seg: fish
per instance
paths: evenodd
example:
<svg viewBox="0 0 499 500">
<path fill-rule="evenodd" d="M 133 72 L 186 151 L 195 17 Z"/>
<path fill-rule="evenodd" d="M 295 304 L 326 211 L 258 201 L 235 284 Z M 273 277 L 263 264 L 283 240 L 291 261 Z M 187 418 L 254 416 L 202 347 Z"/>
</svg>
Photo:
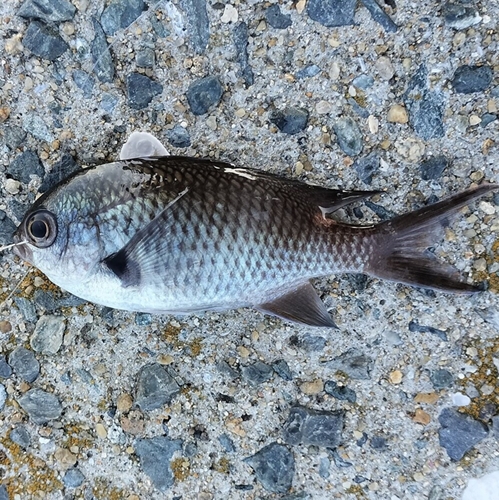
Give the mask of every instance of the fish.
<svg viewBox="0 0 499 500">
<path fill-rule="evenodd" d="M 455 268 L 439 260 L 428 250 L 442 235 L 443 229 L 462 207 L 499 188 L 497 184 L 482 184 L 417 210 L 376 224 L 362 225 L 347 224 L 334 219 L 335 211 L 352 203 L 367 199 L 380 191 L 346 191 L 308 184 L 253 168 L 240 167 L 227 162 L 193 157 L 169 155 L 159 142 L 144 145 L 148 135 L 133 139 L 141 144 L 138 150 L 154 155 L 134 157 L 137 144 L 127 142 L 118 161 L 79 170 L 40 196 L 28 210 L 14 235 L 14 253 L 40 270 L 56 285 L 87 301 L 121 310 L 180 315 L 248 307 L 290 321 L 312 326 L 338 328 L 310 281 L 314 278 L 345 273 L 363 273 L 373 277 L 445 292 L 471 294 L 482 289 L 464 280 Z"/>
</svg>

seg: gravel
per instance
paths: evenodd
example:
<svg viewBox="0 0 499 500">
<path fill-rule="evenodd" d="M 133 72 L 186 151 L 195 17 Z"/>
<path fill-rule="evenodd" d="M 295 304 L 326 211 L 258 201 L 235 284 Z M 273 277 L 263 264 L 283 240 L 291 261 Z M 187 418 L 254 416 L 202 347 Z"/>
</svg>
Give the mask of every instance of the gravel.
<svg viewBox="0 0 499 500">
<path fill-rule="evenodd" d="M 112 82 L 115 74 L 115 67 L 107 41 L 105 33 L 101 25 L 96 18 L 92 19 L 94 33 L 94 37 L 91 44 L 91 50 L 93 65 L 92 70 L 100 82 Z"/>
<path fill-rule="evenodd" d="M 487 65 L 481 66 L 474 66 L 464 65 L 457 68 L 452 79 L 452 88 L 458 93 L 469 94 L 477 92 L 482 92 L 489 88 L 493 78 L 493 71 L 491 67 Z"/>
<path fill-rule="evenodd" d="M 54 61 L 67 51 L 69 47 L 56 29 L 51 26 L 38 21 L 32 21 L 29 26 L 23 39 L 23 45 L 34 55 L 50 61 Z"/>
<path fill-rule="evenodd" d="M 64 485 L 68 488 L 77 488 L 83 484 L 85 480 L 85 477 L 81 471 L 77 468 L 72 468 L 67 470 L 63 478 Z"/>
<path fill-rule="evenodd" d="M 223 93 L 223 88 L 218 78 L 214 76 L 207 76 L 194 82 L 188 88 L 186 96 L 191 110 L 194 115 L 202 115 L 207 113 L 212 106 L 215 106 L 219 103 Z"/>
<path fill-rule="evenodd" d="M 13 428 L 10 432 L 9 436 L 10 440 L 20 446 L 21 448 L 26 449 L 30 446 L 31 442 L 31 438 L 29 433 L 25 426 L 21 425 L 16 426 L 18 427 Z"/>
<path fill-rule="evenodd" d="M 280 6 L 276 4 L 273 4 L 266 9 L 265 13 L 265 17 L 267 21 L 273 28 L 278 29 L 284 29 L 289 28 L 292 24 L 291 16 L 282 13 Z"/>
<path fill-rule="evenodd" d="M 272 367 L 262 362 L 258 361 L 255 363 L 241 368 L 241 372 L 243 379 L 247 380 L 251 384 L 255 386 L 261 384 L 270 380 L 272 376 L 273 372 Z"/>
<path fill-rule="evenodd" d="M 42 425 L 52 420 L 58 419 L 62 412 L 62 407 L 58 398 L 54 395 L 37 388 L 31 389 L 17 400 L 22 409 L 26 412 L 32 421 L 38 425 Z"/>
<path fill-rule="evenodd" d="M 33 174 L 43 178 L 45 171 L 35 151 L 28 150 L 18 155 L 10 164 L 7 170 L 10 175 L 15 179 L 19 180 L 24 183 L 29 183 Z"/>
<path fill-rule="evenodd" d="M 62 344 L 64 332 L 66 328 L 66 321 L 64 317 L 45 315 L 40 317 L 37 323 L 33 334 L 30 340 L 30 344 L 33 350 L 42 354 L 56 354 L 59 350 Z"/>
<path fill-rule="evenodd" d="M 40 371 L 40 365 L 33 352 L 23 347 L 19 346 L 10 353 L 8 360 L 8 362 L 17 376 L 29 383 L 33 382 L 38 378 Z"/>
<path fill-rule="evenodd" d="M 339 1 L 333 0 L 311 0 L 306 4 L 307 13 L 311 19 L 327 27 L 333 27 L 346 26 L 354 24 L 354 17 L 356 5 L 357 4 L 356 0 L 343 0 Z"/>
<path fill-rule="evenodd" d="M 137 19 L 146 8 L 144 2 L 141 0 L 111 0 L 107 5 L 101 15 L 100 20 L 101 25 L 104 31 L 108 35 L 114 35 L 120 28 L 123 29 L 127 27 Z"/>
<path fill-rule="evenodd" d="M 47 23 L 59 23 L 65 21 L 69 21 L 73 19 L 77 9 L 69 2 L 65 0 L 26 0 L 17 11 L 17 15 L 29 19 L 37 19 Z"/>
<path fill-rule="evenodd" d="M 291 135 L 297 134 L 305 129 L 308 122 L 309 114 L 307 110 L 302 108 L 291 107 L 283 110 L 277 110 L 272 112 L 269 117 L 270 122 L 276 125 L 281 132 Z"/>
<path fill-rule="evenodd" d="M 179 392 L 180 388 L 174 378 L 159 364 L 145 365 L 140 371 L 136 389 L 135 403 L 143 410 L 150 411 L 159 408 L 166 403 L 169 403 L 174 396 Z"/>
<path fill-rule="evenodd" d="M 349 156 L 355 156 L 361 153 L 363 146 L 363 138 L 361 130 L 355 121 L 349 117 L 342 117 L 333 124 L 333 130 L 336 135 L 339 147 Z"/>
<path fill-rule="evenodd" d="M 440 179 L 446 168 L 448 168 L 450 163 L 448 158 L 443 155 L 437 155 L 439 156 L 432 157 L 425 160 L 421 164 L 421 178 L 424 180 L 433 180 Z"/>
<path fill-rule="evenodd" d="M 371 378 L 371 372 L 373 368 L 374 362 L 371 358 L 362 352 L 355 348 L 352 348 L 331 360 L 326 362 L 326 366 L 330 369 L 339 371 L 349 376 L 350 378 L 360 380 L 367 380 Z"/>
<path fill-rule="evenodd" d="M 126 84 L 127 88 L 128 103 L 131 108 L 137 110 L 145 108 L 150 104 L 154 97 L 160 95 L 163 90 L 163 86 L 144 75 L 137 73 L 133 73 L 127 76 Z"/>
</svg>

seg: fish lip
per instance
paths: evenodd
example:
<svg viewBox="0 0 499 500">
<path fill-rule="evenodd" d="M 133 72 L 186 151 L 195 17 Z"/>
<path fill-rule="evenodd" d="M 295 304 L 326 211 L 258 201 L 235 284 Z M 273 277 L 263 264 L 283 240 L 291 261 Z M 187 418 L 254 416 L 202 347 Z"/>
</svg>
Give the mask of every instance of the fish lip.
<svg viewBox="0 0 499 500">
<path fill-rule="evenodd" d="M 19 244 L 24 240 L 18 235 L 19 228 L 13 233 L 13 243 L 17 245 L 12 248 L 14 254 L 18 256 L 22 259 L 28 262 L 32 262 L 32 250 L 28 247 L 27 243 Z"/>
</svg>

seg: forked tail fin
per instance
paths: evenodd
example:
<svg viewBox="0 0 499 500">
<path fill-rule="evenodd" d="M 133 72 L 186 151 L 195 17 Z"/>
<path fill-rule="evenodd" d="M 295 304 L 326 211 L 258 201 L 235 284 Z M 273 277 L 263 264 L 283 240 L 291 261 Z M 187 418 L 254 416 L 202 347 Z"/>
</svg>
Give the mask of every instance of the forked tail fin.
<svg viewBox="0 0 499 500">
<path fill-rule="evenodd" d="M 407 214 L 402 215 L 378 225 L 374 233 L 375 242 L 372 256 L 364 271 L 370 275 L 389 280 L 416 286 L 454 293 L 474 293 L 482 289 L 464 282 L 454 267 L 441 262 L 427 249 L 436 243 L 442 235 L 442 229 L 457 214 L 458 210 L 475 199 L 499 188 L 498 184 L 486 184 L 467 190 L 436 203 Z"/>
</svg>

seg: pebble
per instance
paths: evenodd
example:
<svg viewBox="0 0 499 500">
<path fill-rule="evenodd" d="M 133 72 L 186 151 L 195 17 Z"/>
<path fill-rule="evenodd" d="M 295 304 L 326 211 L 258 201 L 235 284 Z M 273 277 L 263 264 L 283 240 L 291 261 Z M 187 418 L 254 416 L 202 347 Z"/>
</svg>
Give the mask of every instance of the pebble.
<svg viewBox="0 0 499 500">
<path fill-rule="evenodd" d="M 0 412 L 2 411 L 5 405 L 7 398 L 7 393 L 4 385 L 2 384 L 0 384 Z"/>
<path fill-rule="evenodd" d="M 393 66 L 389 58 L 385 56 L 380 56 L 375 63 L 375 67 L 378 73 L 383 80 L 388 81 L 392 79 L 395 73 Z"/>
<path fill-rule="evenodd" d="M 9 178 L 5 180 L 4 187 L 6 191 L 10 194 L 14 195 L 19 193 L 21 187 L 21 183 L 20 182 L 10 178 Z"/>
<path fill-rule="evenodd" d="M 491 84 L 493 77 L 493 70 L 489 65 L 477 66 L 464 65 L 457 68 L 452 79 L 452 88 L 458 93 L 468 94 L 472 93 L 485 91 Z"/>
<path fill-rule="evenodd" d="M 356 0 L 343 0 L 339 2 L 336 0 L 309 0 L 306 5 L 306 9 L 307 13 L 311 19 L 327 27 L 334 27 L 352 25 L 354 24 L 354 19 L 355 9 L 357 2 Z"/>
<path fill-rule="evenodd" d="M 177 124 L 173 129 L 167 131 L 166 134 L 167 139 L 172 146 L 179 148 L 185 148 L 190 147 L 191 143 L 191 139 L 189 133 L 187 129 Z"/>
<path fill-rule="evenodd" d="M 108 35 L 114 35 L 118 30 L 126 28 L 138 18 L 146 8 L 143 0 L 111 0 L 107 5 L 100 18 L 100 22 L 104 31 Z"/>
<path fill-rule="evenodd" d="M 410 332 L 425 333 L 429 333 L 435 335 L 439 338 L 444 341 L 448 341 L 448 337 L 446 331 L 429 326 L 421 325 L 414 321 L 411 321 L 408 326 Z"/>
<path fill-rule="evenodd" d="M 322 379 L 318 378 L 311 381 L 300 383 L 300 389 L 302 393 L 309 395 L 314 395 L 319 393 L 323 391 L 324 387 L 324 383 Z"/>
<path fill-rule="evenodd" d="M 45 315 L 38 320 L 30 340 L 30 345 L 34 351 L 44 354 L 56 354 L 59 350 L 62 344 L 64 332 L 66 327 L 66 322 L 65 318 L 59 316 Z"/>
<path fill-rule="evenodd" d="M 233 442 L 231 438 L 226 434 L 221 434 L 218 439 L 220 443 L 226 452 L 231 453 L 232 453 L 236 450 Z"/>
<path fill-rule="evenodd" d="M 275 442 L 266 446 L 252 456 L 244 459 L 254 470 L 258 480 L 267 491 L 274 493 L 285 493 L 291 488 L 295 469 L 295 463 L 293 453 L 285 446 Z"/>
<path fill-rule="evenodd" d="M 76 8 L 71 3 L 66 0 L 26 0 L 21 6 L 17 12 L 17 15 L 24 18 L 31 19 L 37 19 L 47 23 L 58 23 L 71 20 L 75 16 Z"/>
<path fill-rule="evenodd" d="M 41 426 L 51 420 L 58 419 L 62 413 L 62 408 L 61 404 L 56 396 L 37 388 L 28 391 L 21 397 L 18 400 L 19 405 L 26 411 L 33 422 Z"/>
<path fill-rule="evenodd" d="M 345 386 L 339 386 L 336 382 L 332 381 L 326 381 L 324 388 L 325 392 L 339 400 L 343 400 L 347 401 L 351 403 L 356 403 L 356 395 L 355 391 Z"/>
<path fill-rule="evenodd" d="M 232 5 L 230 4 L 226 4 L 224 8 L 224 11 L 221 17 L 221 22 L 226 24 L 231 22 L 236 23 L 238 20 L 238 12 L 236 8 Z"/>
<path fill-rule="evenodd" d="M 376 151 L 372 151 L 369 155 L 359 158 L 354 161 L 353 166 L 357 173 L 359 178 L 366 184 L 370 185 L 372 183 L 373 175 L 379 170 L 380 166 L 380 156 Z"/>
<path fill-rule="evenodd" d="M 298 71 L 294 75 L 296 79 L 304 79 L 313 77 L 319 74 L 321 71 L 320 67 L 314 64 L 310 65 L 308 65 Z"/>
<path fill-rule="evenodd" d="M 344 153 L 350 156 L 356 156 L 362 151 L 363 145 L 363 139 L 362 134 L 356 122 L 351 117 L 341 117 L 333 125 L 333 129 L 336 135 L 338 143 Z"/>
<path fill-rule="evenodd" d="M 442 7 L 442 13 L 444 17 L 445 26 L 459 30 L 464 30 L 480 22 L 481 18 L 476 9 L 473 5 L 469 4 L 457 3 L 448 1 Z"/>
<path fill-rule="evenodd" d="M 92 70 L 100 82 L 112 82 L 114 77 L 115 69 L 114 63 L 111 55 L 105 33 L 100 23 L 94 17 L 93 20 L 94 38 L 91 44 L 91 50 L 93 65 Z"/>
<path fill-rule="evenodd" d="M 493 435 L 497 441 L 498 439 L 499 441 L 499 415 L 498 415 L 491 417 L 492 423 L 492 427 Z"/>
<path fill-rule="evenodd" d="M 322 351 L 326 345 L 327 341 L 324 337 L 320 336 L 315 336 L 310 334 L 306 334 L 300 337 L 294 336 L 290 337 L 290 344 L 298 347 L 308 352 L 315 352 Z"/>
<path fill-rule="evenodd" d="M 282 378 L 283 380 L 290 381 L 293 379 L 293 375 L 286 361 L 282 359 L 279 359 L 272 363 L 272 368 L 278 376 Z"/>
<path fill-rule="evenodd" d="M 43 178 L 45 171 L 35 151 L 28 150 L 16 156 L 16 157 L 7 168 L 7 172 L 14 178 L 26 184 L 30 183 L 31 175 L 36 175 Z"/>
<path fill-rule="evenodd" d="M 399 384 L 402 382 L 403 376 L 402 372 L 399 370 L 395 370 L 389 373 L 389 379 L 392 384 Z"/>
<path fill-rule="evenodd" d="M 206 0 L 180 0 L 180 6 L 184 13 L 187 20 L 187 25 L 189 33 L 189 38 L 195 53 L 200 54 L 204 53 L 208 44 L 210 36 L 209 21 L 206 4 Z"/>
<path fill-rule="evenodd" d="M 117 410 L 121 412 L 126 412 L 130 410 L 133 405 L 133 400 L 131 395 L 127 393 L 122 393 L 117 399 Z"/>
<path fill-rule="evenodd" d="M 27 113 L 23 118 L 22 125 L 24 130 L 32 135 L 36 138 L 51 144 L 54 140 L 54 137 L 45 123 L 40 116 L 34 113 Z"/>
<path fill-rule="evenodd" d="M 334 369 L 347 375 L 352 379 L 363 380 L 368 380 L 371 378 L 370 373 L 373 367 L 374 363 L 373 359 L 363 353 L 355 348 L 351 348 L 339 356 L 325 363 L 328 368 Z"/>
<path fill-rule="evenodd" d="M 159 408 L 165 403 L 169 403 L 174 396 L 179 392 L 180 388 L 174 378 L 160 365 L 155 363 L 143 367 L 139 373 L 135 398 L 135 403 L 144 411 L 150 411 Z"/>
<path fill-rule="evenodd" d="M 0 356 L 0 378 L 9 378 L 12 374 L 12 368 L 6 361 L 5 356 L 1 355 Z"/>
<path fill-rule="evenodd" d="M 54 456 L 57 461 L 59 466 L 64 470 L 66 470 L 74 466 L 77 461 L 77 457 L 71 451 L 66 448 L 58 448 L 55 453 Z"/>
<path fill-rule="evenodd" d="M 265 17 L 269 25 L 276 29 L 285 29 L 291 26 L 292 24 L 291 16 L 282 13 L 279 5 L 273 4 L 266 9 L 265 13 Z"/>
<path fill-rule="evenodd" d="M 16 228 L 16 224 L 10 219 L 4 211 L 0 210 L 0 244 L 3 245 L 9 244 L 13 242 L 13 234 Z"/>
<path fill-rule="evenodd" d="M 137 73 L 132 73 L 127 76 L 126 80 L 128 103 L 132 109 L 142 109 L 147 107 L 155 96 L 160 95 L 163 91 L 163 86 L 144 75 Z"/>
<path fill-rule="evenodd" d="M 132 410 L 126 415 L 122 415 L 120 418 L 120 423 L 123 431 L 129 434 L 135 435 L 139 435 L 143 434 L 145 426 L 144 417 L 143 413 L 138 410 Z"/>
<path fill-rule="evenodd" d="M 409 119 L 407 111 L 405 107 L 399 104 L 396 104 L 391 106 L 388 112 L 387 117 L 388 122 L 395 123 L 404 124 L 408 123 Z"/>
<path fill-rule="evenodd" d="M 273 371 L 272 367 L 260 361 L 258 361 L 253 364 L 241 368 L 242 377 L 251 384 L 255 386 L 266 382 L 271 379 Z"/>
<path fill-rule="evenodd" d="M 388 32 L 395 32 L 398 30 L 398 26 L 394 22 L 384 11 L 376 0 L 361 0 L 364 6 L 366 7 L 374 21 L 378 23 Z"/>
<path fill-rule="evenodd" d="M 431 372 L 430 379 L 435 390 L 438 390 L 451 387 L 453 385 L 454 379 L 452 375 L 448 370 L 443 369 L 439 369 Z"/>
<path fill-rule="evenodd" d="M 150 478 L 155 487 L 161 491 L 164 491 L 172 486 L 174 482 L 174 478 L 172 470 L 170 466 L 170 462 L 175 452 L 180 451 L 182 447 L 182 440 L 171 440 L 163 436 L 158 436 L 147 439 L 136 439 L 134 446 L 136 455 L 138 456 L 143 470 Z"/>
<path fill-rule="evenodd" d="M 14 150 L 20 146 L 24 141 L 27 135 L 25 131 L 20 127 L 12 125 L 4 128 L 3 132 L 3 136 L 2 140 L 9 149 Z"/>
<path fill-rule="evenodd" d="M 35 308 L 32 302 L 27 299 L 23 297 L 14 297 L 14 301 L 21 313 L 23 317 L 26 321 L 31 323 L 35 323 L 37 319 Z"/>
<path fill-rule="evenodd" d="M 388 445 L 387 443 L 387 439 L 383 436 L 375 435 L 370 440 L 370 447 L 376 450 L 382 450 L 386 449 Z"/>
<path fill-rule="evenodd" d="M 12 367 L 16 375 L 27 382 L 30 383 L 34 382 L 38 376 L 40 371 L 40 365 L 33 352 L 23 347 L 19 346 L 10 353 L 8 360 L 9 365 Z"/>
<path fill-rule="evenodd" d="M 456 392 L 456 393 L 451 394 L 451 399 L 453 406 L 457 406 L 459 407 L 464 406 L 468 406 L 471 402 L 471 400 L 469 396 L 465 395 L 460 392 Z"/>
<path fill-rule="evenodd" d="M 92 98 L 93 89 L 95 82 L 93 77 L 85 71 L 77 69 L 72 72 L 72 76 L 73 80 L 78 88 L 80 88 L 83 92 L 83 97 L 87 99 Z"/>
<path fill-rule="evenodd" d="M 439 437 L 440 445 L 445 448 L 449 457 L 453 460 L 459 460 L 463 457 L 465 453 L 471 449 L 488 435 L 488 429 L 486 425 L 476 420 L 469 416 L 450 408 L 444 408 L 439 416 L 439 420 L 441 427 L 439 430 Z"/>
<path fill-rule="evenodd" d="M 248 27 L 246 23 L 242 22 L 234 26 L 233 35 L 234 45 L 235 45 L 237 56 L 237 61 L 241 68 L 241 77 L 242 75 L 246 88 L 254 84 L 254 74 L 249 62 L 247 47 L 248 47 Z"/>
<path fill-rule="evenodd" d="M 137 66 L 146 68 L 150 68 L 154 67 L 155 61 L 155 51 L 151 48 L 147 47 L 137 52 L 136 57 L 136 62 Z"/>
<path fill-rule="evenodd" d="M 37 56 L 50 61 L 54 61 L 67 51 L 69 47 L 59 34 L 59 33 L 54 27 L 44 24 L 39 21 L 32 21 L 29 26 L 22 41 L 23 45 L 31 52 Z"/>
<path fill-rule="evenodd" d="M 220 361 L 222 362 L 217 363 L 217 368 L 219 372 L 227 376 L 231 379 L 233 380 L 238 379 L 240 375 L 239 372 L 225 361 Z"/>
<path fill-rule="evenodd" d="M 135 314 L 135 324 L 139 326 L 147 326 L 151 324 L 152 322 L 152 315 L 148 313 L 141 313 L 139 312 Z"/>
<path fill-rule="evenodd" d="M 206 114 L 211 107 L 217 105 L 219 103 L 223 93 L 223 88 L 218 78 L 214 76 L 207 76 L 192 83 L 188 89 L 186 95 L 190 109 L 194 115 L 201 115 Z"/>
<path fill-rule="evenodd" d="M 60 160 L 53 164 L 51 171 L 47 174 L 45 176 L 42 183 L 39 188 L 39 192 L 46 192 L 58 183 L 81 168 L 69 153 L 64 153 Z"/>
<path fill-rule="evenodd" d="M 82 485 L 85 480 L 85 477 L 81 471 L 77 468 L 69 468 L 63 477 L 63 481 L 64 485 L 68 488 L 77 488 Z"/>
<path fill-rule="evenodd" d="M 442 155 L 438 155 L 427 159 L 422 162 L 420 166 L 421 170 L 421 178 L 424 180 L 434 180 L 439 179 L 442 175 L 444 171 L 450 164 L 449 160 L 446 156 Z"/>
<path fill-rule="evenodd" d="M 5 485 L 1 484 L 3 485 L 0 485 L 0 500 L 11 500 L 8 492 Z M 16 500 L 17 500 L 16 496 L 15 499 Z"/>
<path fill-rule="evenodd" d="M 320 114 L 326 114 L 331 112 L 333 108 L 332 104 L 330 102 L 323 100 L 322 100 L 317 103 L 315 108 L 317 113 Z"/>
<path fill-rule="evenodd" d="M 314 410 L 299 406 L 291 408 L 289 416 L 283 428 L 283 438 L 286 443 L 292 445 L 298 445 L 302 444 L 308 446 L 312 445 L 320 447 L 335 448 L 340 444 L 344 423 L 344 412 L 340 411 L 335 412 Z"/>
<path fill-rule="evenodd" d="M 18 425 L 11 430 L 9 434 L 10 440 L 20 446 L 21 448 L 26 449 L 30 446 L 31 442 L 31 438 L 28 431 L 24 425 Z"/>
<path fill-rule="evenodd" d="M 307 126 L 309 115 L 308 111 L 302 108 L 290 107 L 283 110 L 276 110 L 270 113 L 269 119 L 271 123 L 277 126 L 280 131 L 287 134 L 292 135 L 296 134 L 304 130 Z"/>
</svg>

